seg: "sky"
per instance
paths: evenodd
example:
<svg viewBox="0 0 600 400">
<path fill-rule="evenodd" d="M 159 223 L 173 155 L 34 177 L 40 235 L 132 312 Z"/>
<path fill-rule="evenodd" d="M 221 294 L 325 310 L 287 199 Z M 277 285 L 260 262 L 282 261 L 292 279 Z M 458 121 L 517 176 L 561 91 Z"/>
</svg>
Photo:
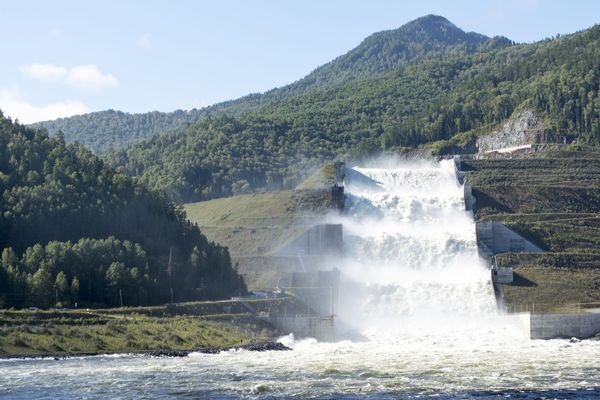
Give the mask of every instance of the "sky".
<svg viewBox="0 0 600 400">
<path fill-rule="evenodd" d="M 398 27 L 418 17 L 429 14 L 442 15 L 465 31 L 475 31 L 489 36 L 503 35 L 517 42 L 531 42 L 584 29 L 600 22 L 600 0 L 506 0 L 502 1 L 468 0 L 411 1 L 373 0 L 216 0 L 210 1 L 154 0 L 52 0 L 0 0 L 0 42 L 3 56 L 0 65 L 0 108 L 5 114 L 24 123 L 29 123 L 108 109 L 130 112 L 164 111 L 197 108 L 282 86 L 301 78 L 317 67 L 350 50 L 372 33 Z"/>
</svg>

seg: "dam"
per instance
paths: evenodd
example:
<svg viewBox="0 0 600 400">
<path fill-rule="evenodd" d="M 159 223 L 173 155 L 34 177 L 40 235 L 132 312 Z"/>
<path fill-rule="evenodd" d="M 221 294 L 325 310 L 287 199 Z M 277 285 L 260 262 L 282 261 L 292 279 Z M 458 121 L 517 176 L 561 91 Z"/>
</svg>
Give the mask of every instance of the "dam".
<svg viewBox="0 0 600 400">
<path fill-rule="evenodd" d="M 0 393 L 0 397 L 18 399 L 37 397 L 56 398 L 214 398 L 413 399 L 432 398 L 441 399 L 560 398 L 592 399 L 600 397 L 600 341 L 531 340 L 520 315 L 505 315 L 497 309 L 488 266 L 478 255 L 476 225 L 471 212 L 465 209 L 462 186 L 458 183 L 452 162 L 413 161 L 387 163 L 347 169 L 345 179 L 344 214 L 335 213 L 324 223 L 343 224 L 343 254 L 334 264 L 340 271 L 338 308 L 335 312 L 336 338 L 330 342 L 286 335 L 278 339 L 292 351 L 257 353 L 236 349 L 215 354 L 192 353 L 186 358 L 152 358 L 125 354 L 60 360 L 0 360 L 0 387 L 11 389 Z M 319 285 L 305 281 L 312 277 L 299 275 L 295 279 L 302 287 Z"/>
<path fill-rule="evenodd" d="M 298 288 L 302 300 L 312 308 L 320 319 L 315 328 L 307 329 L 296 322 L 295 329 L 286 329 L 300 337 L 306 337 L 306 331 L 321 341 L 344 336 L 343 329 L 336 329 L 336 320 L 346 327 L 367 321 L 372 325 L 376 317 L 402 325 L 419 314 L 420 320 L 434 312 L 446 318 L 450 315 L 472 317 L 501 314 L 505 308 L 500 285 L 513 283 L 513 269 L 497 265 L 495 255 L 505 253 L 542 253 L 543 249 L 497 221 L 474 222 L 472 212 L 476 203 L 469 184 L 464 182 L 460 156 L 437 163 L 422 161 L 401 165 L 346 169 L 343 162 L 337 160 L 333 165 L 334 176 L 331 194 L 333 210 L 341 213 L 332 224 L 317 225 L 285 248 L 307 253 L 315 246 L 335 250 L 335 256 L 320 264 L 320 268 L 328 266 L 343 274 L 342 285 L 335 285 L 335 295 L 330 292 L 330 285 L 315 285 L 310 291 Z M 597 314 L 534 314 L 529 311 L 518 316 L 524 331 L 531 339 L 576 338 L 592 337 L 600 331 L 600 320 Z M 326 304 L 335 297 L 336 311 Z M 321 312 L 324 307 L 332 310 L 328 315 Z M 314 325 L 313 318 L 306 321 Z"/>
<path fill-rule="evenodd" d="M 498 312 L 487 263 L 479 257 L 475 222 L 470 212 L 465 210 L 464 189 L 457 179 L 452 161 L 447 160 L 440 163 L 424 161 L 407 165 L 344 169 L 343 162 L 334 163 L 334 180 L 332 188 L 333 209 L 344 213 L 333 215 L 329 224 L 317 225 L 283 248 L 283 252 L 301 255 L 318 254 L 336 254 L 320 264 L 320 269 L 328 266 L 342 276 L 336 286 L 312 284 L 293 284 L 289 290 L 299 296 L 314 312 L 312 317 L 297 316 L 293 325 L 283 325 L 276 320 L 278 328 L 292 332 L 299 337 L 306 337 L 308 332 L 318 339 L 330 341 L 335 337 L 342 338 L 354 331 L 360 331 L 366 325 L 373 328 L 384 322 L 388 331 L 392 320 L 395 325 L 394 329 L 417 328 L 419 324 L 454 316 L 458 318 L 477 318 Z M 317 329 L 313 328 L 315 315 L 321 317 L 321 323 L 317 322 Z M 328 305 L 334 298 L 336 311 Z M 294 273 L 299 277 L 308 273 Z M 327 253 L 320 248 L 332 250 Z M 323 313 L 323 308 L 332 312 Z"/>
</svg>

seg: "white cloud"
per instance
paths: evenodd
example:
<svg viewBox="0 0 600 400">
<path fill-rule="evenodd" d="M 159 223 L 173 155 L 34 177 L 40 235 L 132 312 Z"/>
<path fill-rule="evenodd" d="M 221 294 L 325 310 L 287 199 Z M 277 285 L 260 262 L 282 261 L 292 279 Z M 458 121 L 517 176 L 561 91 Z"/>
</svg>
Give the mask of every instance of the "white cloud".
<svg viewBox="0 0 600 400">
<path fill-rule="evenodd" d="M 66 81 L 70 85 L 83 90 L 96 90 L 108 87 L 115 87 L 118 85 L 118 81 L 116 77 L 110 74 L 106 74 L 101 72 L 96 65 L 89 64 L 74 67 L 70 69 Z"/>
<path fill-rule="evenodd" d="M 101 72 L 97 66 L 93 64 L 81 65 L 68 69 L 67 67 L 51 64 L 40 64 L 35 63 L 28 65 L 23 65 L 18 69 L 26 76 L 35 79 L 48 82 L 54 82 L 61 81 L 79 89 L 90 91 L 97 90 L 109 87 L 115 87 L 119 84 L 117 78 L 111 74 Z"/>
<path fill-rule="evenodd" d="M 36 106 L 26 101 L 18 89 L 0 89 L 0 108 L 5 116 L 9 116 L 14 119 L 18 119 L 22 123 L 29 123 L 66 117 L 90 112 L 90 110 L 86 105 L 79 101 L 73 100 L 69 100 L 47 104 L 42 106 Z"/>
<path fill-rule="evenodd" d="M 138 42 L 141 48 L 142 47 L 144 49 L 150 49 L 151 46 L 150 35 L 149 33 L 144 33 L 139 37 Z"/>
<path fill-rule="evenodd" d="M 51 82 L 53 81 L 57 81 L 65 77 L 67 73 L 67 69 L 65 67 L 52 64 L 40 64 L 35 63 L 28 65 L 22 65 L 19 69 L 23 74 L 34 79 Z"/>
</svg>

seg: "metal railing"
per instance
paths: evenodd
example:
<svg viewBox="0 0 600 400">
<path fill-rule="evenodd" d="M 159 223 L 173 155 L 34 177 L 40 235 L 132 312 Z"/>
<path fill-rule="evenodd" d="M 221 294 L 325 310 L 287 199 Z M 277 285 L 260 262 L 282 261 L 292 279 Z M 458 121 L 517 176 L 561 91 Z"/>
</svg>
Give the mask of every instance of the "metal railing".
<svg viewBox="0 0 600 400">
<path fill-rule="evenodd" d="M 600 302 L 572 303 L 566 303 L 562 304 L 554 303 L 533 303 L 504 304 L 500 307 L 507 313 L 523 313 L 527 312 L 533 314 L 567 314 L 600 313 Z"/>
</svg>

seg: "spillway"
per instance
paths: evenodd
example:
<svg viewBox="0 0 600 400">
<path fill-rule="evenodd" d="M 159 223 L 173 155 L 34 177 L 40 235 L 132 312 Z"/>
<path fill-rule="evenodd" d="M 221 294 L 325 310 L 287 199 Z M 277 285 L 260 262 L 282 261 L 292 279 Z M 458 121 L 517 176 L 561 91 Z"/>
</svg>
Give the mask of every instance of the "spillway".
<svg viewBox="0 0 600 400">
<path fill-rule="evenodd" d="M 342 269 L 346 287 L 342 289 L 343 296 L 340 307 L 340 317 L 358 329 L 368 328 L 381 334 L 432 328 L 438 331 L 484 320 L 498 314 L 488 268 L 478 254 L 474 220 L 471 212 L 465 211 L 463 190 L 456 177 L 453 163 L 449 160 L 438 163 L 421 161 L 394 165 L 383 168 L 353 168 L 347 172 L 345 216 L 343 220 L 346 235 L 345 260 Z"/>
</svg>

